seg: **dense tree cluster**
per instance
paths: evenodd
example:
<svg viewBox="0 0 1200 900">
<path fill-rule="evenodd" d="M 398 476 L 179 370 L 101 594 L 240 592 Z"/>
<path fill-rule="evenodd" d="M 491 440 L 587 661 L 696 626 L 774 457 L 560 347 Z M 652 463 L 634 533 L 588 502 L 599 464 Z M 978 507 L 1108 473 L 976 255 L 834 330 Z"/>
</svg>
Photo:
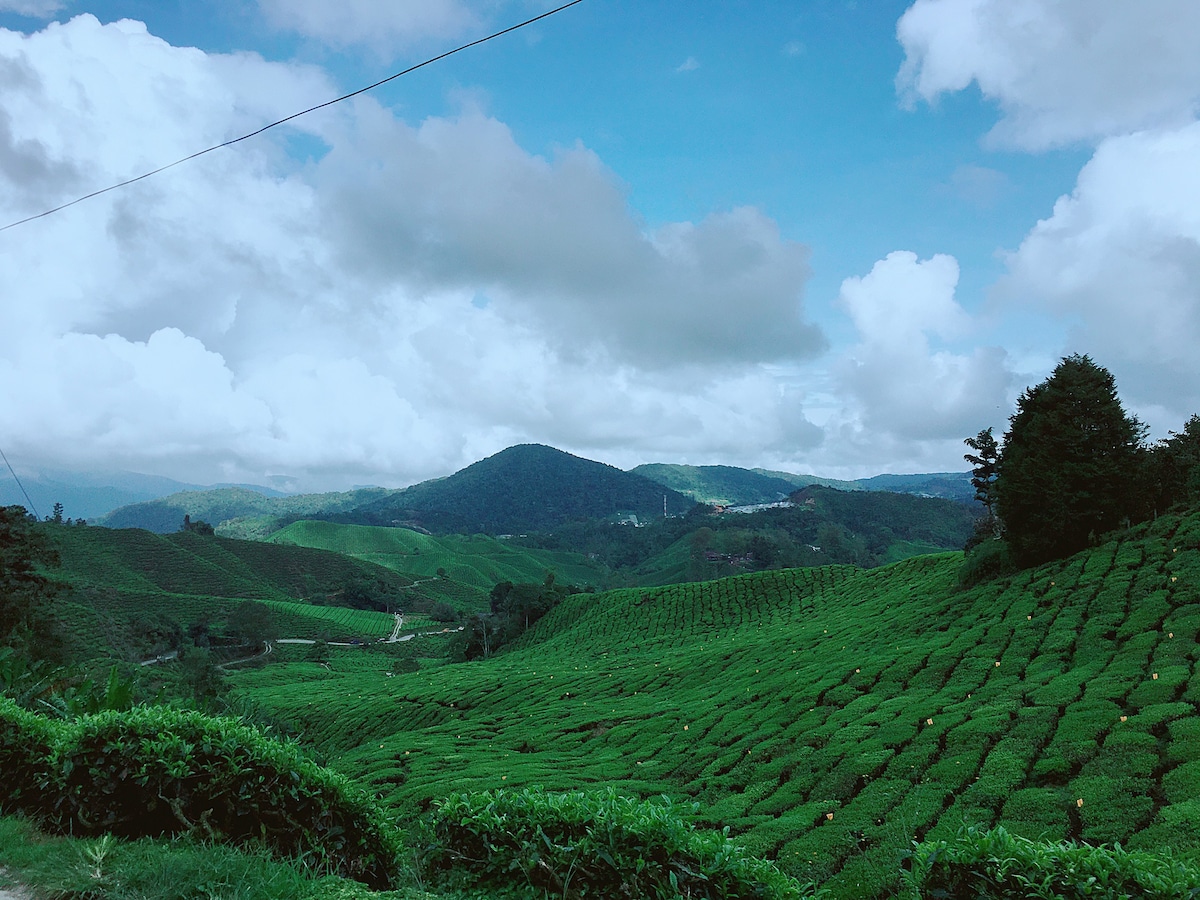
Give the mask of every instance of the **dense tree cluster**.
<svg viewBox="0 0 1200 900">
<path fill-rule="evenodd" d="M 575 587 L 557 583 L 553 572 L 547 572 L 543 583 L 515 583 L 506 581 L 496 584 L 490 593 L 490 608 L 488 612 L 479 613 L 469 618 L 465 624 L 455 654 L 467 660 L 489 656 L 502 646 L 516 639 L 569 595 L 578 591 Z"/>
<path fill-rule="evenodd" d="M 13 647 L 33 658 L 52 656 L 58 644 L 49 608 L 51 601 L 61 586 L 46 574 L 45 570 L 59 565 L 58 554 L 32 516 L 21 506 L 0 507 L 0 645 Z"/>
<path fill-rule="evenodd" d="M 1193 416 L 1181 433 L 1150 447 L 1146 441 L 1146 427 L 1122 408 L 1112 374 L 1083 354 L 1063 358 L 1048 379 L 1022 393 L 1002 444 L 997 446 L 989 428 L 965 442 L 975 451 L 964 456 L 972 465 L 976 497 L 988 508 L 994 537 L 1002 536 L 1015 564 L 1028 566 L 1069 555 L 1095 543 L 1104 533 L 1146 518 L 1177 503 L 1200 499 L 1200 417 Z"/>
</svg>

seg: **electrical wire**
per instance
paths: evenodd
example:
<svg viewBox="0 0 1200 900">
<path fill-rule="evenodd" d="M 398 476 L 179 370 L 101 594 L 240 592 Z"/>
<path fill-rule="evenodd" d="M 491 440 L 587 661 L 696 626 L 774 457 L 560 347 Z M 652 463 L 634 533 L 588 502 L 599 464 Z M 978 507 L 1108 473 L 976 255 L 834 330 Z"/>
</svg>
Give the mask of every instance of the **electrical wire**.
<svg viewBox="0 0 1200 900">
<path fill-rule="evenodd" d="M 40 519 L 36 507 L 27 492 L 18 476 L 8 460 L 1 447 L 0 450 L 0 456 L 3 460 L 26 499 L 29 503 L 29 507 L 36 518 Z"/>
<path fill-rule="evenodd" d="M 228 147 L 259 135 L 271 129 L 305 115 L 363 94 L 410 73 L 460 52 L 487 42 L 552 16 L 584 0 L 572 0 L 556 8 L 428 59 L 367 86 L 285 117 L 246 134 L 199 151 L 145 173 L 84 195 L 61 205 L 0 227 L 1 232 L 53 214 L 87 200 L 135 183 L 214 151 Z"/>
</svg>

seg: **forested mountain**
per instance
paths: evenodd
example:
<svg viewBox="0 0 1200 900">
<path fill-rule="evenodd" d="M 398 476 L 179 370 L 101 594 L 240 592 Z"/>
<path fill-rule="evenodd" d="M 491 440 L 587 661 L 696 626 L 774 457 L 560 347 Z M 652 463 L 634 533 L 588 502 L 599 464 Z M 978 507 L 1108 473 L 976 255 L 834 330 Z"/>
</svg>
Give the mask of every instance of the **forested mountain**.
<svg viewBox="0 0 1200 900">
<path fill-rule="evenodd" d="M 814 484 L 822 484 L 849 490 L 855 489 L 855 483 L 827 479 L 726 466 L 695 466 L 654 463 L 637 466 L 631 471 L 684 494 L 697 502 L 725 506 L 748 505 L 780 501 L 798 488 Z"/>
<path fill-rule="evenodd" d="M 694 502 L 679 493 L 638 475 L 539 444 L 513 446 L 443 479 L 424 482 L 359 507 L 351 514 L 335 517 L 338 521 L 385 525 L 414 522 L 430 530 L 505 533 L 546 530 L 579 519 L 604 519 L 623 512 L 647 519 L 683 514 Z"/>
<path fill-rule="evenodd" d="M 747 469 L 729 466 L 693 466 L 655 463 L 638 466 L 632 471 L 685 494 L 698 502 L 727 506 L 749 505 L 774 502 L 783 499 L 798 488 L 820 485 L 846 491 L 884 491 L 972 502 L 974 493 L 969 472 L 900 475 L 886 474 L 850 481 L 845 481 L 759 469 Z"/>
</svg>

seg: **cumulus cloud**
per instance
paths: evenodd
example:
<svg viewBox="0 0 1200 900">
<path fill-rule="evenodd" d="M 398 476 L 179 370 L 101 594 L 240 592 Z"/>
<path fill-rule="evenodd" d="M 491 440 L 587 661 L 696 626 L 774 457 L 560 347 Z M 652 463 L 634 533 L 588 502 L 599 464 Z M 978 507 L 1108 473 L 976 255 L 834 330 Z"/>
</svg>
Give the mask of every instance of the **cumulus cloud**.
<svg viewBox="0 0 1200 900">
<path fill-rule="evenodd" d="M 907 55 L 896 81 L 903 97 L 910 103 L 920 99 L 932 102 L 942 93 L 961 91 L 975 83 L 984 96 L 998 103 L 1004 115 L 991 134 L 998 143 L 1036 149 L 1148 128 L 1174 127 L 1191 119 L 1200 106 L 1200 5 L 1190 0 L 1145 0 L 1136 4 L 1122 0 L 917 0 L 898 22 L 897 33 Z"/>
<path fill-rule="evenodd" d="M 1033 303 L 1073 322 L 1072 343 L 1112 368 L 1124 392 L 1137 401 L 1160 403 L 1173 413 L 1172 428 L 1200 407 L 1200 363 L 1195 352 L 1200 341 L 1200 137 L 1200 122 L 1175 131 L 1141 133 L 1105 140 L 1079 175 L 1074 192 L 1056 202 L 1052 215 L 1035 226 L 1009 260 L 1010 276 L 1001 289 L 1009 303 Z"/>
<path fill-rule="evenodd" d="M 398 484 L 445 473 L 517 441 L 538 440 L 606 458 L 690 454 L 749 462 L 821 441 L 805 417 L 802 396 L 782 389 L 768 361 L 810 359 L 824 342 L 804 316 L 801 296 L 808 274 L 806 248 L 786 239 L 761 211 L 737 209 L 650 229 L 630 210 L 624 185 L 589 149 L 575 145 L 545 159 L 523 150 L 503 123 L 473 112 L 411 125 L 365 97 L 292 125 L 0 236 L 0 267 L 6 274 L 0 334 L 0 382 L 21 388 L 0 394 L 0 432 L 11 436 L 5 452 L 30 461 L 135 469 L 198 481 L 293 476 L 298 487 L 323 488 L 370 481 Z M 333 90 L 323 74 L 313 68 L 172 47 L 129 20 L 106 25 L 84 15 L 28 36 L 0 30 L 0 218 L 10 221 L 271 121 Z M 313 159 L 292 159 L 287 141 L 298 136 L 325 149 Z"/>
<path fill-rule="evenodd" d="M 823 348 L 823 337 L 802 315 L 801 292 L 808 274 L 808 248 L 782 238 L 775 223 L 750 207 L 712 215 L 697 223 L 673 223 L 648 232 L 628 208 L 624 187 L 593 153 L 580 146 L 561 150 L 553 160 L 527 154 L 502 123 L 474 112 L 455 119 L 434 119 L 414 128 L 389 116 L 372 118 L 354 142 L 335 149 L 323 162 L 318 176 L 346 265 L 388 281 L 402 279 L 418 290 L 432 286 L 484 286 L 501 315 L 510 320 L 534 319 L 565 351 L 600 340 L 614 356 L 650 368 L 700 362 L 719 364 L 807 357 Z"/>
<path fill-rule="evenodd" d="M 997 407 L 1006 405 L 1010 378 L 1003 349 L 982 346 L 966 353 L 955 353 L 945 345 L 969 336 L 975 327 L 954 296 L 960 273 L 955 258 L 940 254 L 921 261 L 914 253 L 897 250 L 875 264 L 868 276 L 847 278 L 842 284 L 839 301 L 852 318 L 861 341 L 847 353 L 837 372 L 848 394 L 857 400 L 863 426 L 875 437 L 886 434 L 900 440 L 959 439 L 993 422 Z"/>
<path fill-rule="evenodd" d="M 268 22 L 281 29 L 293 31 L 322 42 L 336 46 L 367 45 L 380 52 L 401 49 L 424 39 L 439 39 L 455 37 L 481 25 L 482 10 L 495 5 L 467 0 L 394 0 L 390 2 L 375 0 L 259 0 L 259 5 Z"/>
</svg>

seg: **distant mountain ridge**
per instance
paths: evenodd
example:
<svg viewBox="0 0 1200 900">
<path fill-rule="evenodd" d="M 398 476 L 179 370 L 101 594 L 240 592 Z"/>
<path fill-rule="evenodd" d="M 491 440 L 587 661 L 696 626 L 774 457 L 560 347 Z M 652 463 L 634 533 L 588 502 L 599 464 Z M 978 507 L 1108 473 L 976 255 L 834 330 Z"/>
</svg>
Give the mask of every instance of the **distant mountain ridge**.
<svg viewBox="0 0 1200 900">
<path fill-rule="evenodd" d="M 641 518 L 683 514 L 695 504 L 682 494 L 642 476 L 539 444 L 517 445 L 471 465 L 446 478 L 424 482 L 366 504 L 350 514 L 355 522 L 380 525 L 415 522 L 433 531 L 465 530 L 470 532 L 509 533 L 540 531 L 581 519 L 602 519 L 626 513 Z"/>
<path fill-rule="evenodd" d="M 657 463 L 638 466 L 632 471 L 686 494 L 697 502 L 727 506 L 747 505 L 774 502 L 785 498 L 797 489 L 818 485 L 849 491 L 886 491 L 970 502 L 975 498 L 970 472 L 902 475 L 885 474 L 852 481 L 846 481 L 760 469 L 745 469 L 728 466 L 695 466 Z"/>
<path fill-rule="evenodd" d="M 731 466 L 694 466 L 658 463 L 640 465 L 631 471 L 685 494 L 696 502 L 713 505 L 732 506 L 767 503 L 785 499 L 795 490 L 815 484 L 849 490 L 857 489 L 854 483 L 759 469 L 750 470 Z"/>
<path fill-rule="evenodd" d="M 582 519 L 603 519 L 624 513 L 643 519 L 663 516 L 664 496 L 669 516 L 683 514 L 696 502 L 734 506 L 776 502 L 805 487 L 819 485 L 845 490 L 879 490 L 971 502 L 973 494 L 969 473 L 882 475 L 852 482 L 767 470 L 732 467 L 647 464 L 625 471 L 537 443 L 513 446 L 446 477 L 429 480 L 403 489 L 365 488 L 339 493 L 284 495 L 252 487 L 185 491 L 120 507 L 94 522 L 109 527 L 140 527 L 163 534 L 179 530 L 185 515 L 225 528 L 224 534 L 259 538 L 300 519 L 320 519 L 348 524 L 403 525 L 435 533 L 456 532 L 517 533 L 547 529 Z"/>
</svg>

